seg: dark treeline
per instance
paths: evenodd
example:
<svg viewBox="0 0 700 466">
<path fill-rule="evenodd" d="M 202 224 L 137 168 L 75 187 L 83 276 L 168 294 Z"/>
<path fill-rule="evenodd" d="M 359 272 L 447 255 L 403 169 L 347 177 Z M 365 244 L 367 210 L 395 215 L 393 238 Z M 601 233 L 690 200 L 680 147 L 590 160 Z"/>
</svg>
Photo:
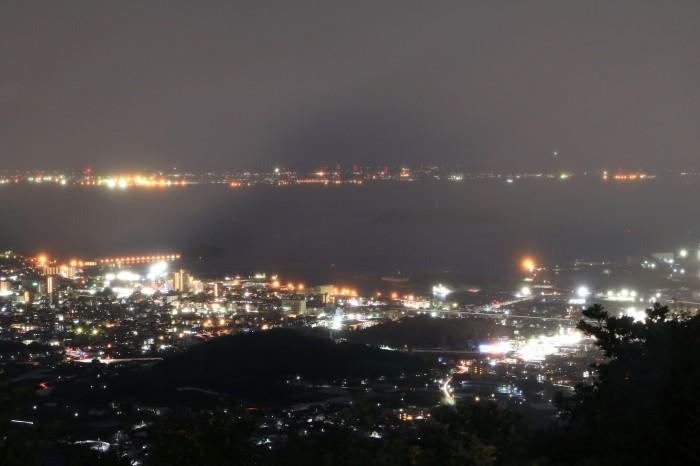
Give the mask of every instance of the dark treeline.
<svg viewBox="0 0 700 466">
<path fill-rule="evenodd" d="M 494 337 L 503 335 L 506 330 L 501 326 L 497 326 L 495 322 L 489 319 L 479 318 L 453 319 L 438 319 L 425 315 L 390 322 L 347 334 L 348 339 L 355 342 L 376 345 L 386 345 L 394 347 L 455 347 L 464 349 Z"/>
</svg>

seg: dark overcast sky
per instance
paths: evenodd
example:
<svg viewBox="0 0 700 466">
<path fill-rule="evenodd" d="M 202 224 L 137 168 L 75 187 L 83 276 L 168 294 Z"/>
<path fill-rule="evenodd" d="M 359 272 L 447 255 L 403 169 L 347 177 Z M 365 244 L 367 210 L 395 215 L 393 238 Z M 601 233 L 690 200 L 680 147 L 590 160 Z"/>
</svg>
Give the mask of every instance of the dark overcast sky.
<svg viewBox="0 0 700 466">
<path fill-rule="evenodd" d="M 493 1 L 421 2 L 243 1 L 6 1 L 0 2 L 0 168 L 109 167 L 259 168 L 275 165 L 312 166 L 322 162 L 345 163 L 449 162 L 477 168 L 547 167 L 554 149 L 561 153 L 561 164 L 574 168 L 597 167 L 700 166 L 700 3 L 696 1 Z"/>
</svg>

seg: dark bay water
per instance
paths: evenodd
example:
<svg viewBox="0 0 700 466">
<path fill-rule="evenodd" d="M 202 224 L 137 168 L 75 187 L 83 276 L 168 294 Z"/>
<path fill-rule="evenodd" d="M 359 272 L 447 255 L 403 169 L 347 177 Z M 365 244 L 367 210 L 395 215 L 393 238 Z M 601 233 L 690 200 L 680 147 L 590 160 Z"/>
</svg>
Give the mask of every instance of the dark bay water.
<svg viewBox="0 0 700 466">
<path fill-rule="evenodd" d="M 468 272 L 474 276 L 492 277 L 512 273 L 522 255 L 530 254 L 543 261 L 562 262 L 580 258 L 620 258 L 683 246 L 694 246 L 700 235 L 700 185 L 689 181 L 656 180 L 633 184 L 604 183 L 591 179 L 574 179 L 565 181 L 471 182 L 456 184 L 373 184 L 361 186 L 312 186 L 232 188 L 211 185 L 155 190 L 115 190 L 70 188 L 54 186 L 6 186 L 0 188 L 0 248 L 30 253 L 46 252 L 68 258 L 181 251 L 217 270 L 238 271 L 275 266 L 313 270 L 317 273 L 412 273 L 428 270 Z"/>
</svg>

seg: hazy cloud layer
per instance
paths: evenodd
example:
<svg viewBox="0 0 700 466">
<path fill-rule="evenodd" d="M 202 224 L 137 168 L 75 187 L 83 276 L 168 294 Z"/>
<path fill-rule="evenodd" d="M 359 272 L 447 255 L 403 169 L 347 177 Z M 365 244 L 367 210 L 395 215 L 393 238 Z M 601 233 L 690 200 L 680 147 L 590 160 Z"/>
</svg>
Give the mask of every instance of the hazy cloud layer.
<svg viewBox="0 0 700 466">
<path fill-rule="evenodd" d="M 700 3 L 675 1 L 385 2 L 230 2 L 81 1 L 51 2 L 4 1 L 0 5 L 0 58 L 3 74 L 0 84 L 0 155 L 3 167 L 140 167 L 231 168 L 346 163 L 451 162 L 477 168 L 561 165 L 567 167 L 697 165 L 700 131 Z M 555 149 L 562 155 L 558 162 L 550 158 Z"/>
</svg>

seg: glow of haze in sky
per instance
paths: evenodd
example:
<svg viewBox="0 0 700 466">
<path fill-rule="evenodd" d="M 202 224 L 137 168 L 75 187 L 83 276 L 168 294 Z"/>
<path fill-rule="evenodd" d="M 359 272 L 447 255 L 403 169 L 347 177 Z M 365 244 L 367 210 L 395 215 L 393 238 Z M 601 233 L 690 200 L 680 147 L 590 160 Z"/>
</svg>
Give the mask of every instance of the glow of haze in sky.
<svg viewBox="0 0 700 466">
<path fill-rule="evenodd" d="M 0 3 L 0 168 L 168 168 L 174 166 L 192 169 L 263 168 L 278 165 L 313 168 L 322 163 L 448 163 L 476 169 L 507 168 L 682 167 L 700 165 L 700 2 L 694 1 L 410 1 L 123 1 L 4 1 Z M 551 159 L 556 150 L 561 160 Z"/>
</svg>

